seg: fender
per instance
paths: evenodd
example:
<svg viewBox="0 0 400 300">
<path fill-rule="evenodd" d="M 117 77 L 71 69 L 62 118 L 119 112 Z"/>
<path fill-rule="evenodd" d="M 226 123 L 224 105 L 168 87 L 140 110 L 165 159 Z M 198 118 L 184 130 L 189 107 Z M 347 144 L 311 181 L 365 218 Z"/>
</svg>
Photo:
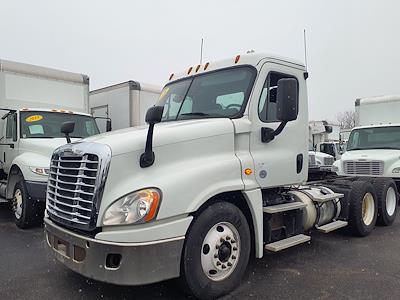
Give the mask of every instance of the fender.
<svg viewBox="0 0 400 300">
<path fill-rule="evenodd" d="M 22 176 L 25 180 L 32 181 L 47 182 L 47 176 L 36 174 L 31 171 L 29 167 L 33 166 L 36 167 L 46 167 L 50 166 L 50 158 L 40 154 L 32 152 L 25 152 L 20 155 L 14 158 L 11 165 L 10 172 L 8 175 L 6 195 L 8 199 L 12 198 L 12 194 L 16 183 L 19 176 Z"/>
</svg>

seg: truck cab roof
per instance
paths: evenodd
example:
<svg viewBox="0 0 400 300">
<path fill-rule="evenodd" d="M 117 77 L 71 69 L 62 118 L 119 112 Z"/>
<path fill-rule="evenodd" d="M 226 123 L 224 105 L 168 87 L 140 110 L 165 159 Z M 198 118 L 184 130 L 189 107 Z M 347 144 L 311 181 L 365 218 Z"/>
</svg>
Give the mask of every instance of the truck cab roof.
<svg viewBox="0 0 400 300">
<path fill-rule="evenodd" d="M 386 127 L 395 127 L 400 126 L 400 123 L 388 123 L 386 124 L 375 124 L 359 126 L 353 128 L 352 130 L 361 129 L 369 128 Z"/>
<path fill-rule="evenodd" d="M 44 112 L 48 112 L 63 113 L 81 115 L 88 116 L 92 116 L 91 114 L 87 113 L 79 112 L 68 110 L 58 109 L 40 108 L 20 108 L 22 109 L 18 109 L 18 111 L 22 111 L 27 112 L 32 111 L 39 112 L 37 111 Z"/>
<path fill-rule="evenodd" d="M 201 65 L 196 63 L 194 66 L 190 66 L 187 70 L 180 72 L 176 73 L 172 73 L 169 79 L 169 82 L 189 77 L 203 73 L 221 69 L 240 65 L 244 65 L 261 66 L 264 62 L 268 61 L 279 62 L 283 62 L 291 65 L 296 68 L 305 69 L 304 64 L 300 61 L 271 54 L 263 53 L 249 53 L 251 54 L 238 55 L 231 58 L 216 61 L 212 62 L 207 62 Z"/>
</svg>

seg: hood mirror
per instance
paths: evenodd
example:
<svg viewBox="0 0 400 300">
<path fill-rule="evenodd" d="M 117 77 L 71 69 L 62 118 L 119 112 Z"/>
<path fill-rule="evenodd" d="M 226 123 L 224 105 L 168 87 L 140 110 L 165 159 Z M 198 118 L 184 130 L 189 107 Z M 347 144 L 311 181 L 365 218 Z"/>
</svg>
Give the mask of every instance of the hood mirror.
<svg viewBox="0 0 400 300">
<path fill-rule="evenodd" d="M 66 135 L 65 136 L 67 141 L 67 143 L 71 143 L 70 134 L 71 133 L 74 131 L 75 123 L 74 121 L 69 121 L 62 123 L 60 132 Z"/>
<path fill-rule="evenodd" d="M 151 166 L 154 162 L 155 158 L 155 155 L 152 149 L 152 148 L 154 125 L 160 122 L 161 122 L 164 108 L 163 106 L 154 106 L 150 108 L 149 108 L 146 114 L 145 120 L 149 125 L 146 142 L 145 151 L 140 157 L 140 165 L 143 169 L 144 168 Z"/>
</svg>

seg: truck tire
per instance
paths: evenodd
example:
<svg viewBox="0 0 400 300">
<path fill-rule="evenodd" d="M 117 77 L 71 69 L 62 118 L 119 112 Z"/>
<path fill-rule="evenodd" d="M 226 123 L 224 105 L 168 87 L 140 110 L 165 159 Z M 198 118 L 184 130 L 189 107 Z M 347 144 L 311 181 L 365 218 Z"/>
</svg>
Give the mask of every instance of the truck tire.
<svg viewBox="0 0 400 300">
<path fill-rule="evenodd" d="M 191 294 L 200 299 L 213 299 L 227 294 L 238 286 L 247 266 L 250 254 L 251 243 L 249 227 L 246 218 L 238 207 L 232 204 L 225 202 L 218 202 L 205 209 L 193 222 L 186 237 L 185 245 L 182 256 L 181 275 L 181 279 L 185 289 Z"/>
<path fill-rule="evenodd" d="M 391 225 L 394 221 L 396 217 L 397 212 L 398 196 L 398 191 L 395 183 L 392 179 L 384 178 L 376 178 L 374 182 L 374 187 L 376 192 L 378 203 L 378 211 L 377 224 L 385 226 Z"/>
<path fill-rule="evenodd" d="M 349 226 L 351 233 L 357 236 L 361 236 L 361 237 L 369 235 L 374 228 L 377 220 L 378 203 L 374 188 L 371 183 L 364 181 L 353 181 L 352 188 L 350 194 Z"/>
<path fill-rule="evenodd" d="M 38 225 L 42 222 L 44 212 L 43 208 L 43 204 L 38 202 L 30 197 L 27 191 L 24 179 L 20 179 L 16 184 L 14 188 L 13 198 L 12 203 L 14 213 L 14 217 L 15 223 L 19 228 L 24 229 L 32 227 Z"/>
</svg>

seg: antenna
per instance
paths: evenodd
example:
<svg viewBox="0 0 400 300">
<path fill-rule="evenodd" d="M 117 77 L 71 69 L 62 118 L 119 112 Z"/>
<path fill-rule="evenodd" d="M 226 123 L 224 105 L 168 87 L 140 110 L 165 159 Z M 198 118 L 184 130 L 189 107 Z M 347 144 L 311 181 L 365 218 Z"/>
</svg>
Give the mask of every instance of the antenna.
<svg viewBox="0 0 400 300">
<path fill-rule="evenodd" d="M 201 38 L 201 42 L 200 57 L 200 66 L 202 64 L 203 54 L 203 38 Z"/>
<path fill-rule="evenodd" d="M 303 34 L 304 50 L 305 63 L 306 71 L 308 70 L 307 55 L 307 46 L 306 41 L 307 43 L 306 36 L 306 29 L 304 29 Z"/>
<path fill-rule="evenodd" d="M 307 54 L 306 33 L 306 29 L 304 29 L 303 34 L 304 49 L 305 65 L 304 79 L 306 80 L 309 76 L 308 71 Z"/>
</svg>

